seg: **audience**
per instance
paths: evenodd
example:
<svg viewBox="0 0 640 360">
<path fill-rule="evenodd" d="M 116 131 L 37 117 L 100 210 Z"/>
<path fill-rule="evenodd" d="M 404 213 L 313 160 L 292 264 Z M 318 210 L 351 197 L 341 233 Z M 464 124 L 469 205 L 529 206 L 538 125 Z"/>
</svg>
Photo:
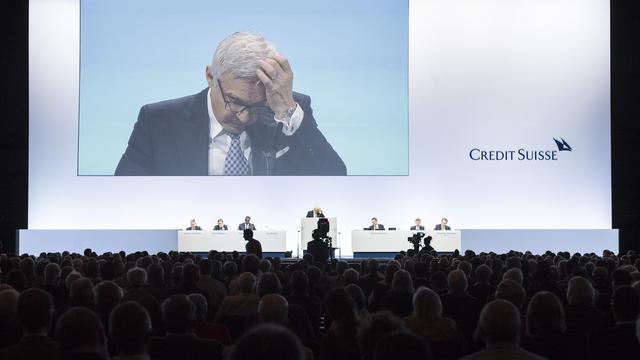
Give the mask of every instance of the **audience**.
<svg viewBox="0 0 640 360">
<path fill-rule="evenodd" d="M 33 255 L 0 254 L 0 359 L 189 359 L 252 358 L 313 359 L 450 359 L 469 358 L 566 359 L 635 358 L 639 352 L 640 255 L 634 252 L 617 256 L 611 252 L 575 254 L 565 252 L 536 254 L 511 251 L 505 254 L 464 252 L 441 255 L 433 251 L 398 253 L 393 260 L 335 261 L 324 264 L 309 256 L 294 260 L 211 251 L 207 254 L 127 252 L 98 254 L 88 248 L 81 254 L 67 252 Z"/>
</svg>

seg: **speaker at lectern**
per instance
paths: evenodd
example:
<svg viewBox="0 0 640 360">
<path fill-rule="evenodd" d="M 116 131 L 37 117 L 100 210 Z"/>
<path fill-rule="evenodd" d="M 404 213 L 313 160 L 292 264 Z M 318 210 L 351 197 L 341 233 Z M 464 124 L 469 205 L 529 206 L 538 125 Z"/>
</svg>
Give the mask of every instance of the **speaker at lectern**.
<svg viewBox="0 0 640 360">
<path fill-rule="evenodd" d="M 313 230 L 317 229 L 317 223 L 320 218 L 308 218 L 304 217 L 306 218 L 301 218 L 300 233 L 301 231 L 301 241 L 303 245 L 310 241 L 313 240 L 312 235 Z M 333 238 L 333 246 L 337 248 L 337 220 L 334 216 L 330 218 L 324 218 L 328 219 L 330 227 L 328 234 L 329 237 Z"/>
</svg>

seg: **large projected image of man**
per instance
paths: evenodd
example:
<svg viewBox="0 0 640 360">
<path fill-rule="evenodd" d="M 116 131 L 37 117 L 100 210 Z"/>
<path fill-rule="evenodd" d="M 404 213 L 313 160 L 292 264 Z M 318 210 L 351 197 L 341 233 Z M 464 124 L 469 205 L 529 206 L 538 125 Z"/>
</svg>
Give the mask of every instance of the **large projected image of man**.
<svg viewBox="0 0 640 360">
<path fill-rule="evenodd" d="M 320 131 L 313 116 L 309 96 L 292 91 L 293 72 L 287 59 L 259 34 L 251 32 L 237 32 L 224 39 L 215 51 L 211 65 L 206 67 L 207 88 L 197 94 L 147 105 L 142 107 L 125 151 L 115 171 L 115 175 L 346 175 L 345 164 Z"/>
</svg>

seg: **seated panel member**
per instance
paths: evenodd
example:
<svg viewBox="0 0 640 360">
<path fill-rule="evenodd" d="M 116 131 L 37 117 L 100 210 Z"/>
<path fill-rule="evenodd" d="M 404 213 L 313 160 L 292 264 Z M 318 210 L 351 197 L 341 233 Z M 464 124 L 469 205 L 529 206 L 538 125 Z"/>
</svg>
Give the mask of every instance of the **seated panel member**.
<svg viewBox="0 0 640 360">
<path fill-rule="evenodd" d="M 115 170 L 115 175 L 331 175 L 347 175 L 346 166 L 319 129 L 313 115 L 310 96 L 293 92 L 293 72 L 287 59 L 276 51 L 275 47 L 257 32 L 236 32 L 221 41 L 215 51 L 211 65 L 206 66 L 207 88 L 194 95 L 145 105 L 141 108 L 126 149 Z"/>
<path fill-rule="evenodd" d="M 256 229 L 255 225 L 250 222 L 251 220 L 250 216 L 246 216 L 243 223 L 239 224 L 238 229 L 239 230 L 247 230 L 247 229 L 255 231 Z"/>
<path fill-rule="evenodd" d="M 372 225 L 367 228 L 367 230 L 385 230 L 385 229 L 383 224 L 379 224 L 377 218 L 375 217 L 374 216 L 371 220 Z"/>
<path fill-rule="evenodd" d="M 425 230 L 425 227 L 421 225 L 421 220 L 420 218 L 416 218 L 415 221 L 415 225 L 413 226 L 411 226 L 410 230 Z"/>
<path fill-rule="evenodd" d="M 213 230 L 228 230 L 228 228 L 226 224 L 224 224 L 223 218 L 222 220 L 221 218 L 217 220 L 217 225 L 214 226 Z"/>
<path fill-rule="evenodd" d="M 202 230 L 201 227 L 196 224 L 196 220 L 195 219 L 191 219 L 190 222 L 190 226 L 185 229 L 186 230 Z"/>
<path fill-rule="evenodd" d="M 313 210 L 308 211 L 306 217 L 309 218 L 324 218 L 325 216 L 323 213 L 323 212 L 320 207 L 317 206 L 312 209 Z"/>
<path fill-rule="evenodd" d="M 448 219 L 446 218 L 442 218 L 440 224 L 435 225 L 434 230 L 451 230 L 450 226 L 446 225 L 448 224 Z"/>
</svg>

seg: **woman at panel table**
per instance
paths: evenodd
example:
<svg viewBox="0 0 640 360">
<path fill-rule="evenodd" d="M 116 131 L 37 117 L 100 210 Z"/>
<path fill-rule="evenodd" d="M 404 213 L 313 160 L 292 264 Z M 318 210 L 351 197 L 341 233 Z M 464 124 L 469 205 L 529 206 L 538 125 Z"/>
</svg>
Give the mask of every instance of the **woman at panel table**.
<svg viewBox="0 0 640 360">
<path fill-rule="evenodd" d="M 223 218 L 222 220 L 221 218 L 217 220 L 217 225 L 214 226 L 213 230 L 228 230 L 228 228 L 226 224 L 224 224 Z"/>
<path fill-rule="evenodd" d="M 201 227 L 196 224 L 196 220 L 195 219 L 191 219 L 190 222 L 190 226 L 184 230 L 202 230 Z"/>
</svg>

